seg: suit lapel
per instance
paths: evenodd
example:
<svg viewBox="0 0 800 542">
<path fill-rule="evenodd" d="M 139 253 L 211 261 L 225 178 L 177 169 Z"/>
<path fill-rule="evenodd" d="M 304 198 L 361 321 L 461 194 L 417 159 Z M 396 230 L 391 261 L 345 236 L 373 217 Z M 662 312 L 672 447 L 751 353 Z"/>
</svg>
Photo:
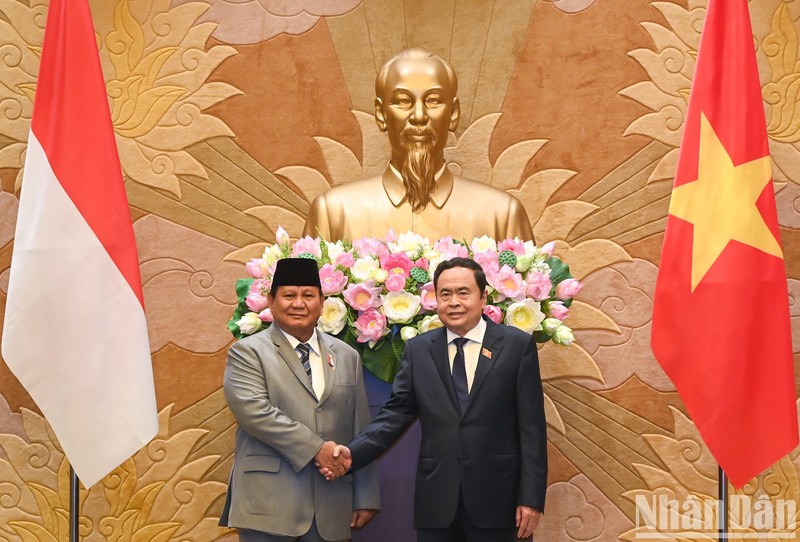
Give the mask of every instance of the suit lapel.
<svg viewBox="0 0 800 542">
<path fill-rule="evenodd" d="M 319 400 L 320 404 L 326 401 L 332 392 L 335 383 L 336 373 L 336 367 L 337 361 L 332 349 L 332 344 L 328 336 L 321 332 L 317 333 L 324 375 L 324 380 L 325 384 L 323 393 Z"/>
<path fill-rule="evenodd" d="M 298 380 L 312 396 L 315 396 L 307 375 L 301 364 L 297 352 L 293 349 L 284 335 L 276 326 L 272 325 L 266 333 L 270 333 L 270 338 L 274 345 L 277 354 L 287 365 Z"/>
<path fill-rule="evenodd" d="M 458 412 L 457 401 L 452 383 L 451 371 L 449 362 L 446 330 L 443 328 L 429 333 L 437 333 L 432 339 L 430 347 L 430 354 L 433 359 L 437 369 L 450 398 L 453 407 L 456 413 Z"/>
<path fill-rule="evenodd" d="M 487 320 L 487 326 L 472 385 L 470 390 L 469 399 L 464 410 L 464 416 L 468 412 L 476 397 L 488 376 L 493 368 L 503 349 L 503 344 L 501 340 L 502 335 L 499 326 Z"/>
</svg>

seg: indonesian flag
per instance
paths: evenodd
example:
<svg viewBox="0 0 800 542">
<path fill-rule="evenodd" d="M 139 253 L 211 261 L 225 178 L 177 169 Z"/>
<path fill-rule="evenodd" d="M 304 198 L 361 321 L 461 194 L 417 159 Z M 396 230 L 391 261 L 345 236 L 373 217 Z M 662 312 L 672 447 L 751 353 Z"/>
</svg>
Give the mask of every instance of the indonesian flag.
<svg viewBox="0 0 800 542">
<path fill-rule="evenodd" d="M 51 0 L 44 42 L 19 207 L 3 333 L 2 356 L 49 421 L 70 463 L 86 487 L 93 485 L 152 439 L 158 429 L 153 377 L 136 248 L 89 8 L 87 0 Z"/>
<path fill-rule="evenodd" d="M 748 9 L 746 0 L 709 0 L 697 60 L 671 200 L 655 294 L 652 335 L 652 351 L 676 387 L 707 446 L 737 488 L 791 451 L 799 442 L 787 286 L 779 234 L 764 113 Z"/>
</svg>

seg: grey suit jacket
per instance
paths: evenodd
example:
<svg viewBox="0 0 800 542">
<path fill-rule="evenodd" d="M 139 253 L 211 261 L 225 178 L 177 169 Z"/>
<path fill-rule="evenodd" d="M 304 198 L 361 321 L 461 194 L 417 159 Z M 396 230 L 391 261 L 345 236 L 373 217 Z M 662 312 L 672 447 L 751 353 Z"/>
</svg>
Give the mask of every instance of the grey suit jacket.
<svg viewBox="0 0 800 542">
<path fill-rule="evenodd" d="M 234 461 L 227 497 L 220 524 L 225 526 L 250 529 L 286 536 L 300 536 L 308 531 L 315 516 L 319 533 L 327 540 L 341 540 L 350 538 L 351 513 L 355 509 L 376 509 L 380 508 L 377 470 L 373 468 L 328 483 L 313 466 L 313 458 L 326 440 L 348 443 L 370 419 L 361 366 L 357 352 L 343 342 L 324 333 L 318 333 L 325 374 L 325 389 L 318 401 L 297 355 L 281 331 L 274 327 L 238 341 L 229 349 L 223 387 L 227 402 L 238 423 Z"/>
</svg>

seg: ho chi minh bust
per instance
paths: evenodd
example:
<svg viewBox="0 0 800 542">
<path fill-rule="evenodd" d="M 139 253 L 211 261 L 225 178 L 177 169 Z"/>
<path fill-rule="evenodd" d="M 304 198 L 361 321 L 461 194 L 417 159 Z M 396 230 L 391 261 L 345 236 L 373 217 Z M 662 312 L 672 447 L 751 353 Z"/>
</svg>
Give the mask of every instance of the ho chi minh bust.
<svg viewBox="0 0 800 542">
<path fill-rule="evenodd" d="M 433 239 L 448 235 L 460 240 L 487 235 L 497 239 L 511 237 L 532 240 L 533 236 L 527 213 L 518 199 L 499 189 L 454 175 L 445 165 L 444 152 L 448 131 L 456 129 L 460 114 L 456 75 L 444 59 L 423 49 L 408 49 L 393 57 L 383 65 L 376 78 L 375 119 L 380 130 L 388 133 L 392 151 L 391 159 L 383 175 L 347 183 L 333 188 L 315 198 L 305 224 L 304 235 L 319 235 L 330 240 L 353 240 L 364 236 L 385 237 L 390 229 L 399 232 L 411 231 Z"/>
</svg>

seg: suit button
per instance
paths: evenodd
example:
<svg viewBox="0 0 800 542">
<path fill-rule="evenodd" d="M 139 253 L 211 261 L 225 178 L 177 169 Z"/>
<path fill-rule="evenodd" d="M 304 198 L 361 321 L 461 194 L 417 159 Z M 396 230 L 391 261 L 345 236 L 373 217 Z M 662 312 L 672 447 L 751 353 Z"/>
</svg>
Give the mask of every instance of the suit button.
<svg viewBox="0 0 800 542">
<path fill-rule="evenodd" d="M 322 408 L 321 407 L 317 407 L 316 410 L 316 412 L 320 413 L 322 412 Z"/>
</svg>

